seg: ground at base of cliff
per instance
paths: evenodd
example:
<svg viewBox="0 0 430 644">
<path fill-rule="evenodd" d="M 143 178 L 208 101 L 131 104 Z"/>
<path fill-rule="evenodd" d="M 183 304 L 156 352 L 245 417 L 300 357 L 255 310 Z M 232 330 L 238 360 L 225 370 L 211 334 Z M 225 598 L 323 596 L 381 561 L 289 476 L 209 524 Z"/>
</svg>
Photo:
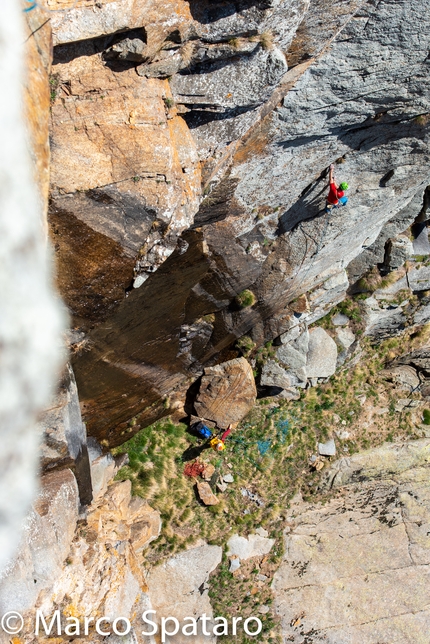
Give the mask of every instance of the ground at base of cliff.
<svg viewBox="0 0 430 644">
<path fill-rule="evenodd" d="M 131 479 L 134 494 L 147 499 L 151 506 L 160 511 L 163 523 L 161 535 L 145 553 L 143 566 L 152 567 L 178 551 L 188 548 L 199 539 L 224 547 L 234 532 L 247 537 L 261 527 L 274 542 L 269 554 L 251 558 L 233 571 L 225 550 L 223 561 L 210 577 L 210 595 L 214 613 L 229 618 L 247 613 L 254 614 L 262 606 L 266 612 L 261 616 L 265 641 L 276 642 L 279 632 L 279 619 L 272 608 L 273 597 L 270 584 L 284 554 L 284 533 L 290 500 L 298 492 L 308 501 L 316 502 L 328 497 L 320 491 L 321 480 L 333 460 L 388 442 L 401 442 L 427 436 L 430 413 L 420 392 L 407 393 L 387 376 L 386 366 L 400 356 L 425 344 L 429 333 L 428 324 L 419 329 L 386 339 L 375 347 L 366 339 L 361 339 L 359 352 L 328 381 L 303 391 L 299 401 L 285 401 L 276 397 L 260 399 L 250 413 L 227 440 L 227 450 L 219 454 L 210 449 L 201 450 L 202 443 L 185 424 L 166 419 L 142 430 L 128 442 L 115 450 L 116 454 L 128 452 L 129 464 L 118 472 L 117 479 Z M 184 467 L 197 456 L 197 461 L 212 466 L 209 483 L 218 502 L 209 506 L 202 504 L 197 491 L 197 481 L 204 481 L 201 477 L 190 478 L 184 475 Z M 336 455 L 323 457 L 318 446 L 334 439 Z M 319 323 L 329 330 L 331 322 L 328 317 Z M 409 401 L 404 407 L 398 403 L 403 399 Z"/>
</svg>

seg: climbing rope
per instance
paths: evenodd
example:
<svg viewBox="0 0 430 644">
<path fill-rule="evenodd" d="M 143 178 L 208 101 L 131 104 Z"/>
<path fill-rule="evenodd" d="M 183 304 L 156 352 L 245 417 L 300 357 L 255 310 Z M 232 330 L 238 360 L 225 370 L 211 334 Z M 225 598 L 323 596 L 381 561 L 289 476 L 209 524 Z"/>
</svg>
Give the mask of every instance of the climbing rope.
<svg viewBox="0 0 430 644">
<path fill-rule="evenodd" d="M 24 13 L 28 13 L 29 12 L 38 6 L 36 1 L 30 0 L 26 0 L 31 6 L 24 8 L 23 11 Z"/>
<path fill-rule="evenodd" d="M 290 428 L 290 421 L 284 418 L 282 418 L 274 422 L 274 427 L 277 429 L 275 438 L 270 438 L 262 440 L 248 440 L 241 436 L 236 437 L 234 436 L 229 439 L 234 444 L 236 448 L 242 450 L 244 455 L 257 469 L 261 470 L 261 465 L 249 454 L 249 450 L 253 447 L 256 447 L 259 454 L 263 457 L 272 453 L 277 444 L 285 444 L 286 438 Z M 267 417 L 270 418 L 276 413 L 280 411 L 279 406 L 271 410 L 267 413 Z M 241 428 L 245 431 L 253 427 L 251 423 L 247 423 Z"/>
<path fill-rule="evenodd" d="M 63 9 L 51 9 L 48 7 L 43 7 L 47 10 L 52 13 L 63 13 L 68 12 L 74 9 L 79 1 L 80 0 L 75 0 L 74 4 L 71 7 Z M 27 13 L 39 6 L 37 1 L 35 0 L 24 0 L 32 6 L 26 7 L 23 10 L 24 13 Z"/>
</svg>

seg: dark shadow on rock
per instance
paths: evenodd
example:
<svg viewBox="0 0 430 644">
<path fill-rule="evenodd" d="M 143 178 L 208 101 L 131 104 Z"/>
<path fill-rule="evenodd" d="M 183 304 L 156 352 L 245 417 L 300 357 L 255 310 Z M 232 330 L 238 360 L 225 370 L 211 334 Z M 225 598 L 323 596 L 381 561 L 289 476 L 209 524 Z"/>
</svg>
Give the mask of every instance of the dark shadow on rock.
<svg viewBox="0 0 430 644">
<path fill-rule="evenodd" d="M 283 390 L 281 387 L 271 386 L 266 386 L 258 385 L 257 388 L 257 399 L 276 396 L 280 394 Z"/>
<path fill-rule="evenodd" d="M 313 187 L 313 183 L 306 187 L 297 201 L 284 213 L 280 216 L 276 234 L 279 236 L 291 231 L 301 222 L 324 216 L 325 212 L 325 201 L 324 197 L 328 191 L 328 186 L 326 181 L 321 181 L 321 189 L 310 198 L 308 197 Z"/>
<path fill-rule="evenodd" d="M 206 125 L 212 122 L 232 119 L 255 109 L 258 106 L 255 104 L 232 108 L 228 108 L 221 111 L 210 110 L 202 109 L 200 105 L 194 103 L 190 108 L 189 104 L 187 105 L 191 110 L 183 115 L 183 117 L 190 129 Z"/>
<path fill-rule="evenodd" d="M 190 416 L 196 414 L 194 407 L 194 403 L 199 391 L 201 382 L 201 377 L 199 377 L 189 388 L 186 393 L 186 397 L 184 405 L 184 409 L 186 413 Z"/>
<path fill-rule="evenodd" d="M 53 52 L 53 65 L 61 63 L 65 64 L 69 63 L 75 59 L 84 56 L 89 56 L 102 53 L 109 48 L 127 38 L 139 38 L 143 43 L 147 43 L 147 35 L 145 29 L 143 28 L 119 32 L 94 38 L 90 38 L 70 43 L 63 44 L 55 46 Z M 114 71 L 120 72 L 135 66 L 139 63 L 134 62 L 111 60 L 105 60 L 106 64 Z"/>
<path fill-rule="evenodd" d="M 234 215 L 240 217 L 244 212 L 233 199 L 235 190 L 239 181 L 237 178 L 231 178 L 227 177 L 220 182 L 202 202 L 199 209 L 194 219 L 194 223 L 191 228 L 194 229 L 213 224 L 223 220 L 228 216 Z"/>
<path fill-rule="evenodd" d="M 204 24 L 209 24 L 230 16 L 255 6 L 259 9 L 263 10 L 272 7 L 272 0 L 236 0 L 232 1 L 224 0 L 189 0 L 190 11 L 194 20 Z"/>
<path fill-rule="evenodd" d="M 120 73 L 136 67 L 139 63 L 134 62 L 130 61 L 112 60 L 103 58 L 105 65 L 112 71 L 116 73 Z"/>
<path fill-rule="evenodd" d="M 301 147 L 305 145 L 325 138 L 324 136 L 318 135 L 313 135 L 309 136 L 298 137 L 290 140 L 276 142 L 276 146 L 284 149 L 295 148 Z"/>
<path fill-rule="evenodd" d="M 379 185 L 381 187 L 386 187 L 387 184 L 390 179 L 394 176 L 395 172 L 395 170 L 394 169 L 390 169 L 380 180 Z"/>
<path fill-rule="evenodd" d="M 426 128 L 424 128 L 412 120 L 404 121 L 398 121 L 376 122 L 371 119 L 366 119 L 366 121 L 358 125 L 328 128 L 326 134 L 322 135 L 298 136 L 290 140 L 276 142 L 276 145 L 284 149 L 301 147 L 309 143 L 333 137 L 341 141 L 345 144 L 352 150 L 363 152 L 367 152 L 379 146 L 386 144 L 391 141 L 396 141 L 406 138 L 415 138 L 420 140 L 424 140 L 426 133 Z M 385 186 L 394 173 L 391 169 L 388 173 L 381 178 L 381 188 Z"/>
<path fill-rule="evenodd" d="M 214 61 L 196 62 L 185 69 L 184 69 L 179 72 L 180 76 L 188 76 L 203 75 L 218 71 L 225 67 L 229 66 L 234 58 L 238 59 L 246 56 L 248 57 L 252 54 L 242 54 L 236 53 L 230 57 Z"/>
</svg>

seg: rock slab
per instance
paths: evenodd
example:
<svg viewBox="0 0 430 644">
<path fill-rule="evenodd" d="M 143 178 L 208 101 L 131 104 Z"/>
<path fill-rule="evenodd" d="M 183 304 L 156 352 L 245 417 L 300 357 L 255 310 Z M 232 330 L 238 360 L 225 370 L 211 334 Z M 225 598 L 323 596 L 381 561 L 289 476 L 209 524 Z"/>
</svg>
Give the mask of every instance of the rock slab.
<svg viewBox="0 0 430 644">
<path fill-rule="evenodd" d="M 285 558 L 274 577 L 273 586 L 276 613 L 281 616 L 284 641 L 294 644 L 343 644 L 347 643 L 378 644 L 383 642 L 426 643 L 430 614 L 429 607 L 430 541 L 427 528 L 430 521 L 429 439 L 401 445 L 388 445 L 337 461 L 327 474 L 326 487 L 340 488 L 327 503 L 305 503 L 299 498 L 292 504 L 287 519 L 292 528 L 285 535 Z"/>
<path fill-rule="evenodd" d="M 202 481 L 197 481 L 197 487 L 198 493 L 200 498 L 204 504 L 209 506 L 218 504 L 219 500 L 213 493 L 209 483 Z"/>
<path fill-rule="evenodd" d="M 247 538 L 235 534 L 227 541 L 228 551 L 228 556 L 235 556 L 242 560 L 246 560 L 252 557 L 261 556 L 268 554 L 276 541 L 257 534 L 252 534 Z"/>
<path fill-rule="evenodd" d="M 157 618 L 173 616 L 180 620 L 187 616 L 192 616 L 197 619 L 203 612 L 212 617 L 212 610 L 209 599 L 207 583 L 210 573 L 221 563 L 222 555 L 222 547 L 203 544 L 176 555 L 163 564 L 153 569 L 148 580 L 149 594 L 153 608 L 157 611 Z M 192 638 L 193 644 L 207 644 L 217 639 L 213 637 L 204 637 L 200 634 Z M 190 639 L 179 634 L 173 640 L 178 644 L 188 644 Z"/>
</svg>

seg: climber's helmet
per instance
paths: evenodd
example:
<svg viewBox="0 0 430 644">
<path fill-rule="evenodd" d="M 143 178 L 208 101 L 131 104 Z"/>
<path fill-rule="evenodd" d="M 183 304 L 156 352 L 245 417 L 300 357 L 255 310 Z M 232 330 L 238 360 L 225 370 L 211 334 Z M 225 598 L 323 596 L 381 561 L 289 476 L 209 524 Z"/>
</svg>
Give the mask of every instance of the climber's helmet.
<svg viewBox="0 0 430 644">
<path fill-rule="evenodd" d="M 342 191 L 348 190 L 349 187 L 348 183 L 344 182 L 342 182 L 339 187 Z"/>
</svg>

